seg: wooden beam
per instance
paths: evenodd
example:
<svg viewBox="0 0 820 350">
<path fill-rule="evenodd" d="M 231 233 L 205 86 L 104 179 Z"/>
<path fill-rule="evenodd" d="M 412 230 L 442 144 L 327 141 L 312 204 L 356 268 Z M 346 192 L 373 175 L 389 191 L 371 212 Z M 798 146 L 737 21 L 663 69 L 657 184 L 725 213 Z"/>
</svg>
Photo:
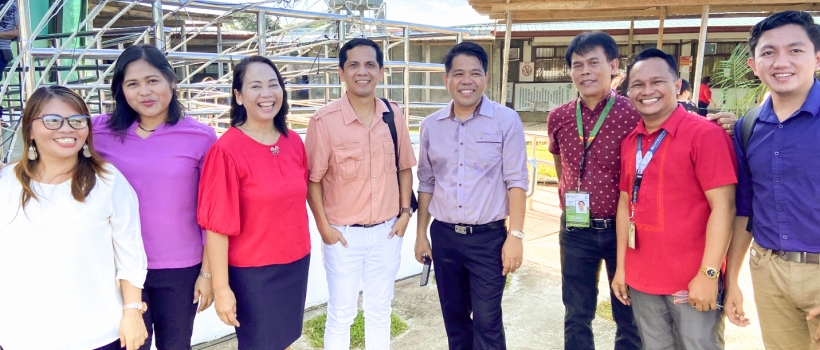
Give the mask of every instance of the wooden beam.
<svg viewBox="0 0 820 350">
<path fill-rule="evenodd" d="M 693 95 L 697 102 L 699 96 L 700 82 L 702 75 L 705 46 L 707 37 L 707 32 L 710 9 L 709 5 L 704 5 L 702 8 L 701 23 L 700 34 L 699 34 L 695 73 L 694 77 L 694 81 L 690 82 L 693 88 Z"/>
<path fill-rule="evenodd" d="M 663 37 L 664 23 L 666 16 L 666 8 L 664 5 L 662 8 L 661 6 L 661 11 L 659 24 L 658 31 L 658 35 L 656 48 L 660 50 L 662 50 L 663 42 Z"/>
<path fill-rule="evenodd" d="M 629 55 L 632 55 L 633 51 L 633 47 L 634 31 L 635 21 L 634 17 L 633 17 L 630 22 L 630 27 L 628 37 L 628 51 Z"/>
<path fill-rule="evenodd" d="M 502 75 L 501 88 L 501 93 L 500 100 L 496 102 L 506 106 L 507 96 L 507 84 L 509 73 L 509 63 L 510 49 L 511 33 L 513 29 L 512 26 L 513 11 L 508 11 L 505 26 L 504 50 L 503 53 Z"/>
</svg>

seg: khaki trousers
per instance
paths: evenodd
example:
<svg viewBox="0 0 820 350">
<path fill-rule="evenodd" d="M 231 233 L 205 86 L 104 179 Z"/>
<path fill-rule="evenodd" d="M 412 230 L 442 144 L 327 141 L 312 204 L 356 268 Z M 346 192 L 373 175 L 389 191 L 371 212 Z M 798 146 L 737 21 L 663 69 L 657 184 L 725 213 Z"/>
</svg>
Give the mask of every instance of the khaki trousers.
<svg viewBox="0 0 820 350">
<path fill-rule="evenodd" d="M 820 320 L 816 318 L 806 322 L 807 311 L 820 305 L 820 265 L 813 264 L 789 262 L 773 254 L 771 250 L 763 248 L 755 242 L 750 250 L 750 267 L 754 293 L 764 345 L 767 350 L 817 350 L 819 345 L 810 338 L 820 325 Z"/>
</svg>

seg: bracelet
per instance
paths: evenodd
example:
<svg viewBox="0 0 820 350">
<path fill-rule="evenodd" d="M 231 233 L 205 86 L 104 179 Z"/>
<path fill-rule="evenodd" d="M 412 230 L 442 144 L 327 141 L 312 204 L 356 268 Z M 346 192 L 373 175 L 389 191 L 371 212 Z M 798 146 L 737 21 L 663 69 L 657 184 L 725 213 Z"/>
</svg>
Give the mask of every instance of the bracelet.
<svg viewBox="0 0 820 350">
<path fill-rule="evenodd" d="M 212 276 L 210 272 L 202 271 L 200 271 L 199 276 L 200 277 L 210 280 Z"/>
<path fill-rule="evenodd" d="M 145 312 L 143 307 L 144 303 L 142 302 L 137 302 L 133 303 L 125 304 L 123 307 L 123 311 L 131 309 L 138 310 L 143 313 Z"/>
</svg>

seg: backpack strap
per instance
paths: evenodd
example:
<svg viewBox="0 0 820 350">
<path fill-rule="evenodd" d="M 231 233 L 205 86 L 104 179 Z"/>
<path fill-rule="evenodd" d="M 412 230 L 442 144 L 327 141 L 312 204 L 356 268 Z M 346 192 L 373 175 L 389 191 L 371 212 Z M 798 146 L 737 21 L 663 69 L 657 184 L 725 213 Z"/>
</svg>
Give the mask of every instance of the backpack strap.
<svg viewBox="0 0 820 350">
<path fill-rule="evenodd" d="M 748 145 L 758 119 L 758 115 L 760 110 L 759 106 L 751 109 L 742 117 L 740 135 L 741 147 L 743 154 L 743 159 L 744 169 L 748 177 L 751 178 L 751 172 L 749 168 L 747 152 Z M 752 206 L 750 202 L 750 209 L 748 222 L 746 228 L 747 232 L 752 232 L 753 226 L 753 215 Z"/>
<path fill-rule="evenodd" d="M 395 151 L 395 161 L 397 172 L 397 180 L 400 185 L 401 183 L 399 175 L 399 152 L 397 138 L 397 129 L 396 129 L 394 113 L 391 106 L 389 102 L 386 98 L 380 98 L 386 106 L 388 110 L 388 112 L 383 113 L 383 121 L 387 124 L 390 131 Z M 413 211 L 417 210 L 418 206 L 417 198 L 416 198 L 415 194 L 411 189 L 411 207 Z"/>
</svg>

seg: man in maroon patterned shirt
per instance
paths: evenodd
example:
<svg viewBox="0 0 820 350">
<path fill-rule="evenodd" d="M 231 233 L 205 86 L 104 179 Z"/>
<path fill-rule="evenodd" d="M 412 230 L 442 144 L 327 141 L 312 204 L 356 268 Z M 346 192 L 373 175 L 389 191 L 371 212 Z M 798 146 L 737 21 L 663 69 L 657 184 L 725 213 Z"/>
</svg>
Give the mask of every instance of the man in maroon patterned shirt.
<svg viewBox="0 0 820 350">
<path fill-rule="evenodd" d="M 615 220 L 619 197 L 620 163 L 620 143 L 636 126 L 642 118 L 626 97 L 617 95 L 610 87 L 613 75 L 617 74 L 619 66 L 618 45 L 611 36 L 602 32 L 586 32 L 574 38 L 567 49 L 566 58 L 574 85 L 579 93 L 579 98 L 552 110 L 548 118 L 548 133 L 550 137 L 550 151 L 553 155 L 559 180 L 559 195 L 563 212 L 559 236 L 562 271 L 562 298 L 566 310 L 564 332 L 565 349 L 586 350 L 595 348 L 591 323 L 595 316 L 601 260 L 605 262 L 610 286 L 616 269 L 616 245 Z M 642 345 L 631 309 L 617 300 L 610 288 L 610 295 L 613 317 L 617 325 L 614 350 L 641 349 Z M 737 118 L 728 112 L 707 117 L 718 122 L 730 131 Z M 586 205 L 586 210 L 578 210 L 581 200 Z"/>
</svg>

